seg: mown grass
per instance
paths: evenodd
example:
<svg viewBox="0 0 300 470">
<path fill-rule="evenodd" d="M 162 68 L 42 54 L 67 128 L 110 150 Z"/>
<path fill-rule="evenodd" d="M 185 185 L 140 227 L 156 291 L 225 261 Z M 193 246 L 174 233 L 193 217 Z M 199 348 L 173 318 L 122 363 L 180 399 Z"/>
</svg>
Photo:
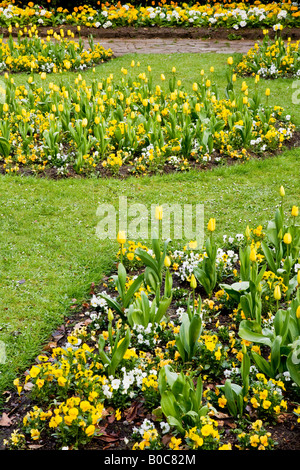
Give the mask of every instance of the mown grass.
<svg viewBox="0 0 300 470">
<path fill-rule="evenodd" d="M 293 204 L 299 205 L 300 174 L 299 169 L 300 149 L 294 149 L 264 160 L 255 160 L 229 167 L 220 167 L 211 171 L 182 173 L 122 180 L 113 179 L 79 178 L 55 181 L 39 178 L 10 175 L 0 176 L 0 236 L 2 242 L 0 246 L 0 339 L 5 345 L 7 359 L 5 364 L 0 365 L 0 398 L 5 389 L 9 388 L 17 373 L 24 371 L 48 340 L 51 333 L 71 311 L 70 306 L 74 304 L 78 305 L 88 297 L 91 282 L 99 282 L 104 273 L 108 273 L 114 262 L 117 244 L 114 240 L 99 240 L 96 235 L 96 227 L 99 222 L 96 212 L 100 203 L 111 203 L 118 210 L 119 196 L 127 196 L 129 203 L 142 203 L 150 208 L 151 204 L 194 203 L 204 203 L 205 222 L 212 216 L 217 220 L 216 237 L 221 244 L 223 234 L 233 235 L 244 231 L 247 225 L 254 227 L 265 223 L 272 217 L 276 205 L 279 201 L 279 188 L 282 184 L 286 189 L 285 208 L 288 213 Z M 140 70 L 145 71 L 148 65 L 152 67 L 154 82 L 160 83 L 160 74 L 165 73 L 167 79 L 174 65 L 186 88 L 196 81 L 202 68 L 208 71 L 212 63 L 215 68 L 214 76 L 221 89 L 226 85 L 225 70 L 226 56 L 215 54 L 173 54 L 158 58 L 157 55 L 128 55 L 97 67 L 96 72 L 88 71 L 82 74 L 87 81 L 113 73 L 116 80 L 120 77 L 120 69 L 125 66 L 129 69 L 131 60 L 140 61 Z M 292 80 L 267 81 L 261 80 L 259 84 L 263 93 L 266 86 L 270 87 L 272 103 L 284 106 L 296 124 L 300 125 L 300 115 L 298 107 L 292 105 L 292 98 L 287 91 L 292 85 Z M 73 80 L 77 74 L 69 73 L 58 76 L 48 76 L 46 81 Z M 22 83 L 28 77 L 24 74 L 13 77 L 17 83 Z"/>
</svg>

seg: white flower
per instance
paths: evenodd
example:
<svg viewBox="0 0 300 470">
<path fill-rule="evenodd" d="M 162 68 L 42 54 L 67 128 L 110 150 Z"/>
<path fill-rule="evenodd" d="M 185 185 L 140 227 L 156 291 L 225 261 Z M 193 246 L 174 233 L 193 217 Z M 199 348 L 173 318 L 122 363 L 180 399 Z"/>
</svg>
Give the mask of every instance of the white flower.
<svg viewBox="0 0 300 470">
<path fill-rule="evenodd" d="M 164 434 L 168 432 L 169 432 L 170 428 L 169 424 L 166 422 L 161 422 L 160 425 L 163 435 Z"/>
</svg>

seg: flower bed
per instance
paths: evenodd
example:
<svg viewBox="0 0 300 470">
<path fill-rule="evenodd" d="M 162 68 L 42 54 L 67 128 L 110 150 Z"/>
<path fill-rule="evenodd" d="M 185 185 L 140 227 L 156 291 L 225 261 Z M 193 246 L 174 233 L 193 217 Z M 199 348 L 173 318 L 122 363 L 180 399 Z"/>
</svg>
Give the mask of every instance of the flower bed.
<svg viewBox="0 0 300 470">
<path fill-rule="evenodd" d="M 92 37 L 90 37 L 89 46 L 86 50 L 80 37 L 78 41 L 74 41 L 74 33 L 68 32 L 68 36 L 66 39 L 62 30 L 58 34 L 52 30 L 48 30 L 48 35 L 45 40 L 39 37 L 37 29 L 34 25 L 31 29 L 18 30 L 18 37 L 15 41 L 11 35 L 6 43 L 1 40 L 0 49 L 0 71 L 21 72 L 37 72 L 57 73 L 61 71 L 74 70 L 82 70 L 99 64 L 111 58 L 113 54 L 111 49 L 105 50 L 99 43 L 95 44 Z"/>
<path fill-rule="evenodd" d="M 120 449 L 147 450 L 217 450 L 259 450 L 284 449 L 284 440 L 277 443 L 274 437 L 281 423 L 288 419 L 291 427 L 299 432 L 300 412 L 298 405 L 300 390 L 299 348 L 300 342 L 300 284 L 298 207 L 293 206 L 289 216 L 285 217 L 284 190 L 280 187 L 281 200 L 274 216 L 265 229 L 261 226 L 225 239 L 222 247 L 216 245 L 214 235 L 216 222 L 210 218 L 205 246 L 198 250 L 194 240 L 179 250 L 154 238 L 150 246 L 134 241 L 127 242 L 123 233 L 118 236 L 120 247 L 116 272 L 91 293 L 91 298 L 73 324 L 69 324 L 65 339 L 50 343 L 25 375 L 14 380 L 20 403 L 30 394 L 31 405 L 5 444 L 8 449 L 37 448 L 102 449 L 113 445 Z M 163 210 L 157 207 L 156 216 L 161 225 L 164 215 Z M 298 438 L 294 447 L 299 449 Z"/>
<path fill-rule="evenodd" d="M 236 89 L 236 76 L 232 72 L 233 59 L 229 58 L 225 98 L 221 98 L 213 77 L 214 71 L 212 66 L 209 77 L 202 70 L 199 81 L 193 84 L 192 90 L 185 90 L 173 67 L 169 84 L 161 73 L 161 85 L 154 86 L 150 67 L 146 72 L 140 71 L 139 64 L 131 63 L 130 70 L 122 69 L 123 79 L 115 83 L 112 75 L 100 80 L 94 80 L 89 87 L 79 74 L 73 86 L 67 83 L 59 86 L 50 82 L 48 90 L 31 74 L 26 85 L 17 87 L 9 75 L 5 74 L 6 102 L 0 105 L 1 156 L 5 172 L 19 171 L 24 168 L 39 172 L 45 171 L 49 168 L 62 175 L 75 171 L 81 174 L 94 173 L 110 175 L 154 173 L 160 171 L 184 171 L 192 167 L 202 167 L 228 161 L 249 159 L 253 154 L 262 155 L 266 152 L 280 149 L 292 136 L 295 128 L 281 107 L 268 105 L 269 88 L 265 91 L 267 96 L 262 97 L 256 88 L 252 96 L 248 93 L 248 85 L 244 82 L 241 89 Z M 43 73 L 39 76 L 45 79 L 47 74 Z"/>
<path fill-rule="evenodd" d="M 256 43 L 247 53 L 237 65 L 235 68 L 235 72 L 239 75 L 245 76 L 250 75 L 258 75 L 264 78 L 293 77 L 300 77 L 300 56 L 299 41 L 293 43 L 289 37 L 286 45 L 281 37 L 276 36 L 274 40 L 270 40 L 267 29 L 264 32 L 264 40 L 260 43 Z"/>
<path fill-rule="evenodd" d="M 242 2 L 225 3 L 221 2 L 204 4 L 196 3 L 184 3 L 180 5 L 173 3 L 166 3 L 156 6 L 135 6 L 129 3 L 119 3 L 107 6 L 103 4 L 99 7 L 89 7 L 85 5 L 74 7 L 73 12 L 61 7 L 53 8 L 46 7 L 42 8 L 30 1 L 28 6 L 21 8 L 7 2 L 3 2 L 0 11 L 0 25 L 6 26 L 18 24 L 22 25 L 37 24 L 42 26 L 68 24 L 74 24 L 100 28 L 111 28 L 125 26 L 143 27 L 148 26 L 175 26 L 184 27 L 188 26 L 203 27 L 224 27 L 239 30 L 245 27 L 268 27 L 278 24 L 290 27 L 299 25 L 299 6 L 290 2 L 281 2 L 263 3 L 257 2 L 253 5 Z"/>
</svg>

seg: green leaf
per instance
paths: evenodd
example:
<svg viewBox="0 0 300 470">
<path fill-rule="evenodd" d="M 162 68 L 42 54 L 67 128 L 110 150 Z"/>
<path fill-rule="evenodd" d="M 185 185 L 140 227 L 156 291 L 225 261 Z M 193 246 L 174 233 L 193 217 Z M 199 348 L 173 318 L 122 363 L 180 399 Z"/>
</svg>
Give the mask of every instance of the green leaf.
<svg viewBox="0 0 300 470">
<path fill-rule="evenodd" d="M 270 338 L 262 333 L 262 330 L 260 326 L 256 321 L 246 320 L 242 320 L 239 327 L 239 335 L 241 338 L 251 342 L 265 344 L 271 347 L 272 346 L 272 342 Z"/>
<path fill-rule="evenodd" d="M 128 328 L 125 335 L 124 339 L 121 341 L 114 354 L 111 360 L 110 369 L 111 374 L 114 375 L 115 371 L 119 364 L 122 360 L 127 350 L 130 343 L 131 336 L 131 332 L 129 328 Z"/>
<path fill-rule="evenodd" d="M 123 303 L 123 307 L 126 308 L 127 308 L 131 300 L 140 287 L 143 281 L 144 275 L 142 274 L 138 276 L 130 286 L 128 290 L 125 295 Z"/>
<path fill-rule="evenodd" d="M 0 138 L 0 155 L 1 155 L 6 158 L 10 157 L 9 156 L 11 147 L 8 140 L 2 136 Z"/>
<path fill-rule="evenodd" d="M 252 352 L 252 356 L 255 363 L 260 371 L 268 377 L 274 378 L 273 375 L 273 371 L 269 363 L 262 357 L 258 354 L 253 351 Z"/>
<path fill-rule="evenodd" d="M 276 266 L 274 260 L 273 255 L 270 249 L 265 241 L 262 241 L 261 244 L 263 251 L 270 269 L 272 272 L 276 273 Z"/>
</svg>

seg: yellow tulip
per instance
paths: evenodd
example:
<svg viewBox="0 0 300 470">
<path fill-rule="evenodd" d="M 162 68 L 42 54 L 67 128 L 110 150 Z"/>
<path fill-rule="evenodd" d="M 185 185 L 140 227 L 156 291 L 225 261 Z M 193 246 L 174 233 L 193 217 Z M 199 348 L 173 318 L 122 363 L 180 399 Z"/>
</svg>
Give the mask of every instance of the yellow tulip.
<svg viewBox="0 0 300 470">
<path fill-rule="evenodd" d="M 114 317 L 113 313 L 111 309 L 109 309 L 108 312 L 108 321 L 111 322 L 113 321 Z"/>
<path fill-rule="evenodd" d="M 211 218 L 208 223 L 208 226 L 207 227 L 210 232 L 216 231 L 215 230 L 216 220 L 215 218 Z"/>
<path fill-rule="evenodd" d="M 281 298 L 281 292 L 279 284 L 278 286 L 277 284 L 274 290 L 274 296 L 275 300 L 280 300 Z"/>
<path fill-rule="evenodd" d="M 169 256 L 166 256 L 164 260 L 164 263 L 165 267 L 169 267 L 171 265 L 171 261 Z"/>
<path fill-rule="evenodd" d="M 296 318 L 299 319 L 300 319 L 300 304 L 297 308 L 296 313 Z"/>
<path fill-rule="evenodd" d="M 155 210 L 155 218 L 158 220 L 162 220 L 163 216 L 163 210 L 162 206 L 157 206 Z"/>
<path fill-rule="evenodd" d="M 284 243 L 286 244 L 290 244 L 292 242 L 292 238 L 291 234 L 287 232 L 284 236 L 283 239 Z"/>
<path fill-rule="evenodd" d="M 285 196 L 285 191 L 283 186 L 281 186 L 280 189 L 280 196 L 283 197 Z"/>
<path fill-rule="evenodd" d="M 233 58 L 231 57 L 230 56 L 227 60 L 228 65 L 232 65 L 233 63 Z"/>
<path fill-rule="evenodd" d="M 196 279 L 194 275 L 195 274 L 192 274 L 190 282 L 190 285 L 192 289 L 196 289 L 197 285 Z"/>
<path fill-rule="evenodd" d="M 250 256 L 250 261 L 255 262 L 256 260 L 256 251 L 255 249 L 251 249 Z"/>
<path fill-rule="evenodd" d="M 270 90 L 268 87 L 265 92 L 265 94 L 267 97 L 270 96 Z"/>
<path fill-rule="evenodd" d="M 126 235 L 125 231 L 119 231 L 117 237 L 117 241 L 119 244 L 124 245 L 126 241 Z"/>
<path fill-rule="evenodd" d="M 293 217 L 297 217 L 299 213 L 298 207 L 297 206 L 293 206 L 292 209 L 291 214 Z"/>
</svg>

